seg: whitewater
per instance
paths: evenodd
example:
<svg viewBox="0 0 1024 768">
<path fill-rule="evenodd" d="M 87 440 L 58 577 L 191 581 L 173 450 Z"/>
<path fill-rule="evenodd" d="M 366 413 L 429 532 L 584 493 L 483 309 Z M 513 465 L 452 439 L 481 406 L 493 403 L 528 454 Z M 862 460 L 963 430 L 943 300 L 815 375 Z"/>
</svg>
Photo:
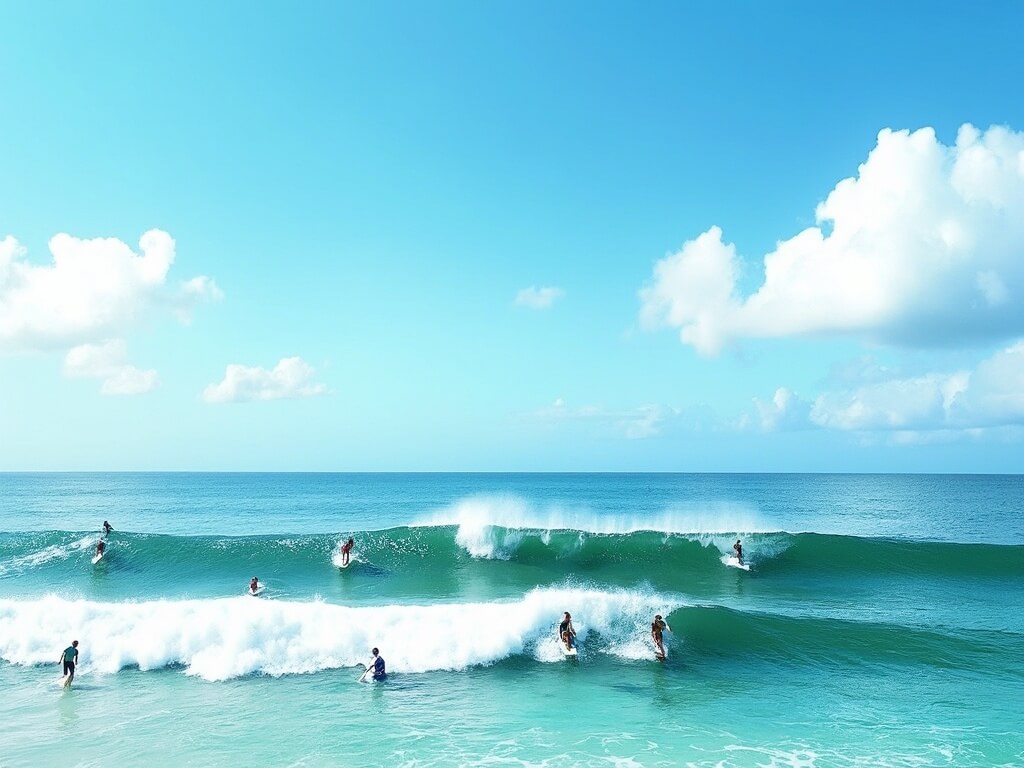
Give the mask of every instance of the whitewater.
<svg viewBox="0 0 1024 768">
<path fill-rule="evenodd" d="M 0 687 L 0 765 L 183 764 L 209 765 L 494 764 L 539 765 L 1008 765 L 1024 762 L 1020 706 L 1024 696 L 1024 483 L 1016 476 L 764 475 L 384 475 L 100 474 L 0 475 Z M 70 692 L 58 689 L 56 658 L 72 638 L 80 641 L 80 672 Z M 580 656 L 565 660 L 555 633 L 563 611 L 572 611 Z M 656 661 L 649 627 L 655 613 L 668 619 L 667 662 Z M 383 683 L 358 682 L 375 646 L 387 660 L 389 676 Z M 100 740 L 77 740 L 73 757 L 45 747 L 55 734 L 102 733 Z M 722 564 L 736 539 L 742 540 L 750 572 Z M 104 518 L 114 524 L 103 561 L 90 563 Z M 339 570 L 338 548 L 349 535 L 356 541 L 352 566 Z M 258 598 L 245 593 L 254 574 L 267 588 Z"/>
</svg>

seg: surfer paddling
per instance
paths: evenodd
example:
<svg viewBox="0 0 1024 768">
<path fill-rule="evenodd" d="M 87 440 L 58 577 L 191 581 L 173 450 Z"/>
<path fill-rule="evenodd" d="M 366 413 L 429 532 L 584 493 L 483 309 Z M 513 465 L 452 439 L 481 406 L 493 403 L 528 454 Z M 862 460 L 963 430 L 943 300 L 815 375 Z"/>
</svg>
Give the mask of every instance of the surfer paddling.
<svg viewBox="0 0 1024 768">
<path fill-rule="evenodd" d="M 75 669 L 79 654 L 78 648 L 79 640 L 73 640 L 71 645 L 64 650 L 58 663 L 63 663 L 63 676 L 64 682 L 63 684 L 65 688 L 70 687 L 75 675 Z"/>
<path fill-rule="evenodd" d="M 652 625 L 651 633 L 655 646 L 657 659 L 663 661 L 666 659 L 666 654 L 663 639 L 663 631 L 671 631 L 670 627 L 660 614 L 655 616 Z"/>
<path fill-rule="evenodd" d="M 571 651 L 575 644 L 576 633 L 572 623 L 570 612 L 565 612 L 563 620 L 559 624 L 558 630 L 560 640 L 565 647 L 566 651 Z"/>
<path fill-rule="evenodd" d="M 739 564 L 744 565 L 742 545 L 741 542 L 738 538 L 736 542 L 733 546 L 734 551 Z"/>
</svg>

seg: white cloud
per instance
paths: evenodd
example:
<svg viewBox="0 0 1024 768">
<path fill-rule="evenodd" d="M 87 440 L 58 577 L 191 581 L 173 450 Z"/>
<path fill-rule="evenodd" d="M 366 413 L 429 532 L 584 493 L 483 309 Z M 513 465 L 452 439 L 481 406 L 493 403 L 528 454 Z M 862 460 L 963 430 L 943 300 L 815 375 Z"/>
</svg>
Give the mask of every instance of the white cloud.
<svg viewBox="0 0 1024 768">
<path fill-rule="evenodd" d="M 678 327 L 681 340 L 705 354 L 714 354 L 731 341 L 747 338 L 839 333 L 858 334 L 875 341 L 908 345 L 939 345 L 1012 336 L 1024 328 L 1024 134 L 996 126 L 983 133 L 964 124 L 953 147 L 941 144 L 930 127 L 913 132 L 884 130 L 856 177 L 842 180 L 816 209 L 818 224 L 782 242 L 764 258 L 764 282 L 752 295 L 741 297 L 737 282 L 742 268 L 733 245 L 723 242 L 721 229 L 713 227 L 655 265 L 652 282 L 640 291 L 642 319 L 648 327 Z"/>
<path fill-rule="evenodd" d="M 575 422 L 589 424 L 601 431 L 631 440 L 657 437 L 679 427 L 694 431 L 699 429 L 696 418 L 675 407 L 657 404 L 642 405 L 634 408 L 610 409 L 600 405 L 585 405 L 573 407 L 566 404 L 563 398 L 558 398 L 549 406 L 534 412 L 531 416 L 538 421 L 552 423 Z"/>
<path fill-rule="evenodd" d="M 564 292 L 561 288 L 550 286 L 541 287 L 532 286 L 522 289 L 517 293 L 514 304 L 538 310 L 550 308 L 556 300 L 564 296 Z"/>
<path fill-rule="evenodd" d="M 330 391 L 325 385 L 310 382 L 316 370 L 299 357 L 282 358 L 273 369 L 232 364 L 227 365 L 224 380 L 206 387 L 202 395 L 203 400 L 209 403 L 260 401 L 293 398 L 303 398 L 326 394 Z"/>
<path fill-rule="evenodd" d="M 810 422 L 827 429 L 870 431 L 904 431 L 901 442 L 924 442 L 915 432 L 933 431 L 979 436 L 978 430 L 1004 429 L 1024 424 L 1024 342 L 1019 342 L 982 361 L 973 370 L 926 374 L 871 383 L 861 387 L 824 393 L 816 399 L 810 413 Z"/>
<path fill-rule="evenodd" d="M 35 265 L 27 261 L 25 249 L 10 235 L 0 242 L 0 349 L 52 349 L 99 341 L 121 335 L 153 312 L 169 309 L 185 320 L 199 300 L 220 299 L 223 294 L 210 278 L 203 276 L 193 278 L 176 288 L 167 285 L 167 275 L 175 257 L 175 243 L 168 233 L 154 229 L 143 234 L 139 242 L 140 256 L 121 240 L 113 238 L 79 239 L 63 233 L 55 235 L 48 244 L 54 260 L 49 265 Z"/>
<path fill-rule="evenodd" d="M 66 376 L 74 378 L 93 378 L 104 379 L 100 390 L 103 395 L 133 395 L 149 392 L 156 386 L 158 379 L 156 370 L 143 370 L 126 363 L 126 346 L 122 340 L 112 340 L 98 345 L 87 344 L 74 347 L 67 353 L 64 364 L 64 372 Z"/>
<path fill-rule="evenodd" d="M 771 400 L 766 402 L 758 398 L 753 398 L 757 410 L 759 427 L 764 431 L 777 431 L 792 428 L 806 428 L 810 405 L 789 389 L 783 387 L 776 390 Z"/>
</svg>

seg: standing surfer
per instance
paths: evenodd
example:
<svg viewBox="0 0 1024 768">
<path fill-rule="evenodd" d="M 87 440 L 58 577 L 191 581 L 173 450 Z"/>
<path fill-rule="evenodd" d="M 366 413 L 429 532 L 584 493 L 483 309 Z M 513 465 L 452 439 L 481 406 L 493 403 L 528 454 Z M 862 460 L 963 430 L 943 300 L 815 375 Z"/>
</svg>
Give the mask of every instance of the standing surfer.
<svg viewBox="0 0 1024 768">
<path fill-rule="evenodd" d="M 111 533 L 113 529 L 109 522 L 105 520 L 102 527 L 105 536 Z"/>
<path fill-rule="evenodd" d="M 660 660 L 665 660 L 666 656 L 663 640 L 663 631 L 671 631 L 670 627 L 661 615 L 655 615 L 651 632 L 656 650 L 656 658 Z"/>
<path fill-rule="evenodd" d="M 350 561 L 350 554 L 354 544 L 354 539 L 350 536 L 346 543 L 341 547 L 342 561 L 342 567 L 348 566 Z"/>
<path fill-rule="evenodd" d="M 575 641 L 576 633 L 571 620 L 571 616 L 569 612 L 565 612 L 563 620 L 559 623 L 559 636 L 561 641 L 565 647 L 566 651 L 570 651 L 575 645 Z"/>
<path fill-rule="evenodd" d="M 250 592 L 255 595 L 259 588 L 259 583 L 257 577 L 253 576 L 250 582 L 249 587 Z"/>
<path fill-rule="evenodd" d="M 101 539 L 96 546 L 96 558 L 102 557 L 105 551 L 105 547 L 106 545 L 105 541 Z"/>
<path fill-rule="evenodd" d="M 736 542 L 733 546 L 737 559 L 740 565 L 744 565 L 742 546 L 741 542 L 738 538 Z"/>
<path fill-rule="evenodd" d="M 70 687 L 75 675 L 75 669 L 79 654 L 78 648 L 79 640 L 73 640 L 71 645 L 64 650 L 58 663 L 63 663 L 63 668 L 64 688 Z"/>
</svg>

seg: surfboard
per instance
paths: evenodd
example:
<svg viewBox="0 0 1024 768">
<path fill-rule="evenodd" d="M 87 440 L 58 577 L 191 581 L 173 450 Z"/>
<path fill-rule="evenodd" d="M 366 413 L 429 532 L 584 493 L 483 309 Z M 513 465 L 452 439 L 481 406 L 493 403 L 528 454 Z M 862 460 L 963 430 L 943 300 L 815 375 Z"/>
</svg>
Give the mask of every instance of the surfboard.
<svg viewBox="0 0 1024 768">
<path fill-rule="evenodd" d="M 343 569 L 347 569 L 352 563 L 353 562 L 351 558 L 350 558 L 348 562 L 346 563 L 339 564 L 338 568 Z"/>
<path fill-rule="evenodd" d="M 567 648 L 562 644 L 562 649 L 565 657 L 578 657 L 578 650 L 576 646 L 574 646 L 571 648 Z"/>
<path fill-rule="evenodd" d="M 256 590 L 247 589 L 246 591 L 248 595 L 255 596 L 259 596 L 265 592 L 266 586 L 260 581 Z"/>
<path fill-rule="evenodd" d="M 725 555 L 720 559 L 726 566 L 744 570 L 746 571 L 750 571 L 750 563 L 748 562 L 740 563 L 737 557 L 733 555 Z"/>
<path fill-rule="evenodd" d="M 103 557 L 105 553 L 106 552 L 102 553 L 99 553 L 93 556 L 91 560 L 92 564 L 97 564 Z"/>
</svg>

